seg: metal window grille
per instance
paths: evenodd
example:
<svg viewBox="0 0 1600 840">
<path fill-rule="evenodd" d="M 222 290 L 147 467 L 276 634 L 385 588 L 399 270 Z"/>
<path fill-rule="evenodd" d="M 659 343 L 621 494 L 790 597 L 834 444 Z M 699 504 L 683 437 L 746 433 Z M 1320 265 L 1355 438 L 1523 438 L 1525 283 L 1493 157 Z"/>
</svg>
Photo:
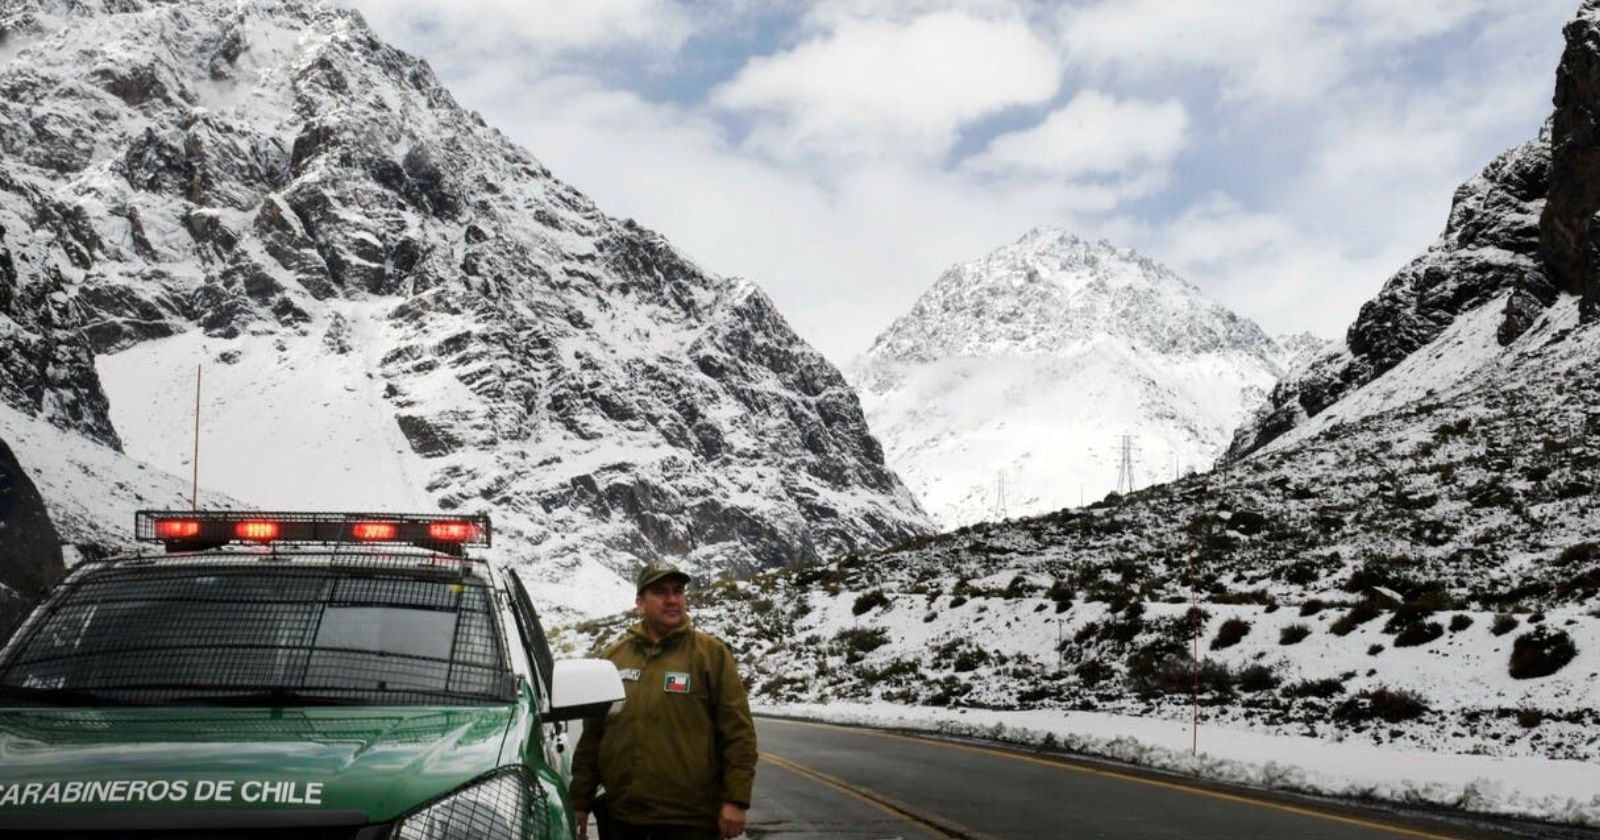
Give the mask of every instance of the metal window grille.
<svg viewBox="0 0 1600 840">
<path fill-rule="evenodd" d="M 248 564 L 187 564 L 106 568 L 67 583 L 10 647 L 0 667 L 0 686 L 87 692 L 130 703 L 163 703 L 286 690 L 348 702 L 403 705 L 509 702 L 512 682 L 487 587 L 482 579 L 386 572 L 378 560 L 360 568 L 262 568 Z"/>
<path fill-rule="evenodd" d="M 484 840 L 515 840 L 533 836 L 538 826 L 548 819 L 549 802 L 543 786 L 521 769 L 498 774 L 473 784 L 401 821 L 393 836 L 398 840 L 415 840 L 443 836 L 480 838 Z"/>
</svg>

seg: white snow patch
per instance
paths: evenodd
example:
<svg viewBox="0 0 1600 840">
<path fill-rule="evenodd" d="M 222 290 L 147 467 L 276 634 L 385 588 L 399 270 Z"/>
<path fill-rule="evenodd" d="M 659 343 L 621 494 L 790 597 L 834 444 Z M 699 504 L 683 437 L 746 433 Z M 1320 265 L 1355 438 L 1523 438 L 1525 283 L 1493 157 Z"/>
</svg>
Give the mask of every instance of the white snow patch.
<svg viewBox="0 0 1600 840">
<path fill-rule="evenodd" d="M 410 450 L 383 395 L 383 382 L 366 356 L 379 351 L 359 336 L 352 342 L 366 351 L 335 356 L 322 347 L 319 329 L 310 329 L 310 335 L 244 336 L 232 340 L 211 338 L 197 332 L 144 343 L 121 353 L 99 357 L 96 365 L 111 405 L 111 418 L 128 454 L 178 475 L 192 474 L 196 367 L 201 367 L 200 483 L 259 507 L 301 510 L 433 510 Z M 346 315 L 358 335 L 385 304 L 337 303 L 329 307 Z M 220 359 L 237 353 L 232 364 Z"/>
</svg>

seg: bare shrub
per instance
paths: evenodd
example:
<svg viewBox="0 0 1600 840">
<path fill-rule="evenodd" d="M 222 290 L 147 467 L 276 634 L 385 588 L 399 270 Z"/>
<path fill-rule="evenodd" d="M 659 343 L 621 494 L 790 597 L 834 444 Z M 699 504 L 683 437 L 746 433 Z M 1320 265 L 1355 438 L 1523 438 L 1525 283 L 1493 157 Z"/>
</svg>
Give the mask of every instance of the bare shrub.
<svg viewBox="0 0 1600 840">
<path fill-rule="evenodd" d="M 1236 676 L 1236 684 L 1240 691 L 1247 692 L 1257 692 L 1272 689 L 1280 683 L 1280 679 L 1272 667 L 1260 664 L 1253 664 L 1239 671 Z"/>
<path fill-rule="evenodd" d="M 1342 636 L 1347 635 L 1360 625 L 1379 617 L 1382 613 L 1381 607 L 1369 600 L 1357 604 L 1330 625 L 1330 629 L 1335 635 Z"/>
<path fill-rule="evenodd" d="M 1231 618 L 1224 621 L 1220 626 L 1210 645 L 1212 650 L 1223 649 L 1235 645 L 1250 631 L 1250 623 L 1240 618 Z"/>
<path fill-rule="evenodd" d="M 1421 646 L 1440 638 L 1444 633 L 1444 628 L 1437 622 L 1428 621 L 1406 625 L 1395 637 L 1394 644 L 1395 648 Z"/>
<path fill-rule="evenodd" d="M 855 601 L 852 610 L 854 615 L 859 616 L 877 607 L 890 605 L 890 598 L 880 589 L 876 589 L 860 595 Z"/>
<path fill-rule="evenodd" d="M 1569 663 L 1576 655 L 1576 647 L 1569 635 L 1564 631 L 1541 627 L 1518 637 L 1514 642 L 1508 671 L 1512 677 L 1518 679 L 1530 679 L 1551 675 Z"/>
<path fill-rule="evenodd" d="M 1377 719 L 1392 723 L 1397 723 L 1421 717 L 1430 709 L 1423 696 L 1407 690 L 1380 687 L 1375 689 L 1364 691 L 1342 703 L 1333 710 L 1332 716 L 1337 721 L 1348 724 L 1359 723 Z"/>
<path fill-rule="evenodd" d="M 1519 626 L 1519 620 L 1513 615 L 1506 613 L 1501 613 L 1496 615 L 1491 627 L 1491 632 L 1496 636 L 1502 636 Z"/>
<path fill-rule="evenodd" d="M 1316 680 L 1304 680 L 1285 687 L 1282 692 L 1285 696 L 1297 698 L 1316 698 L 1327 699 L 1343 693 L 1344 689 L 1343 681 L 1336 678 L 1325 678 Z"/>
</svg>

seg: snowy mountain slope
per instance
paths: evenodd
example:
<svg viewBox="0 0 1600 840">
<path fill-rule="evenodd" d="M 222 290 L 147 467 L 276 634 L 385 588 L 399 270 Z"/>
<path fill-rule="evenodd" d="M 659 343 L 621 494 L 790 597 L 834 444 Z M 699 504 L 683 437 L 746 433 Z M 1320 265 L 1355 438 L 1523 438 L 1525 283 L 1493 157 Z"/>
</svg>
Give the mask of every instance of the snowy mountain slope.
<svg viewBox="0 0 1600 840">
<path fill-rule="evenodd" d="M 71 565 L 86 553 L 102 555 L 136 549 L 133 537 L 134 513 L 142 509 L 189 509 L 192 485 L 189 476 L 169 473 L 126 456 L 71 431 L 61 430 L 48 422 L 0 404 L 0 437 L 10 442 L 19 463 L 28 471 L 47 505 L 50 518 L 64 535 L 70 534 L 64 560 Z M 238 499 L 213 496 L 211 502 L 227 508 L 240 505 Z"/>
<path fill-rule="evenodd" d="M 1273 388 L 1268 400 L 1236 432 L 1227 457 L 1242 458 L 1380 376 L 1434 340 L 1461 316 L 1496 300 L 1502 309 L 1493 335 L 1502 346 L 1517 337 L 1558 294 L 1546 281 L 1538 251 L 1539 221 L 1550 176 L 1550 140 L 1547 126 L 1538 138 L 1501 155 L 1478 175 L 1458 188 L 1444 232 L 1432 246 L 1389 279 L 1377 297 L 1366 303 L 1340 343 Z"/>
<path fill-rule="evenodd" d="M 75 2 L 27 0 L 0 10 L 0 399 L 14 409 L 186 475 L 195 366 L 205 366 L 203 477 L 249 504 L 338 507 L 364 498 L 385 504 L 493 512 L 501 545 L 539 582 L 586 582 L 561 605 L 583 610 L 624 590 L 626 571 L 642 559 L 669 556 L 700 569 L 749 569 L 875 547 L 928 530 L 926 517 L 883 461 L 848 384 L 822 357 L 797 338 L 755 285 L 709 274 L 635 222 L 614 220 L 452 99 L 423 62 L 382 44 L 354 13 L 309 0 Z M 88 540 L 98 529 L 65 527 L 69 541 Z"/>
<path fill-rule="evenodd" d="M 1402 407 L 1368 412 L 1302 440 L 1286 441 L 1241 463 L 1135 493 L 1112 504 L 966 528 L 880 552 L 711 588 L 699 595 L 695 619 L 745 651 L 760 702 L 826 703 L 843 699 L 916 705 L 1099 711 L 1187 721 L 1192 634 L 1199 631 L 1202 715 L 1210 725 L 1439 751 L 1589 761 L 1600 758 L 1600 647 L 1600 518 L 1593 514 L 1600 495 L 1600 325 L 1580 323 L 1578 298 L 1566 296 L 1501 352 L 1490 326 L 1476 336 L 1494 346 L 1496 358 Z M 616 633 L 626 618 L 582 626 L 565 641 L 577 650 Z M 1443 336 L 1417 356 L 1448 358 L 1470 330 Z M 1513 660 L 1557 666 L 1548 673 L 1512 674 Z M 1569 659 L 1558 655 L 1560 639 L 1572 644 Z M 1230 619 L 1243 635 L 1227 641 Z"/>
<path fill-rule="evenodd" d="M 948 527 L 999 517 L 1002 492 L 1005 515 L 1032 515 L 1099 498 L 1118 485 L 1121 435 L 1133 436 L 1136 487 L 1170 479 L 1180 471 L 1208 467 L 1224 447 L 1230 432 L 1279 376 L 1291 356 L 1253 325 L 1209 301 L 1173 273 L 1130 250 L 1080 240 L 1063 231 L 1039 229 L 981 259 L 952 268 L 851 367 L 870 423 L 883 442 L 888 462 L 918 495 L 927 510 Z"/>
<path fill-rule="evenodd" d="M 1390 278 L 1378 296 L 1366 304 L 1341 344 L 1274 388 L 1269 400 L 1236 433 L 1227 457 L 1242 458 L 1324 411 L 1427 346 L 1463 317 L 1483 318 L 1483 305 L 1495 300 L 1501 311 L 1494 335 L 1500 347 L 1511 343 L 1565 294 L 1579 297 L 1581 318 L 1587 323 L 1600 318 L 1600 267 L 1593 262 L 1600 231 L 1591 221 L 1600 207 L 1600 172 L 1595 165 L 1596 112 L 1600 112 L 1600 2 L 1586 0 L 1564 30 L 1567 45 L 1555 78 L 1555 110 L 1538 137 L 1501 155 L 1456 191 L 1445 229 L 1433 246 Z"/>
<path fill-rule="evenodd" d="M 1590 0 L 1569 27 L 1554 134 L 1507 153 L 1458 191 L 1445 237 L 1388 283 L 1341 342 L 1304 366 L 1237 437 L 1233 460 L 1213 470 L 1090 506 L 1027 519 L 974 525 L 877 552 L 708 588 L 696 596 L 695 620 L 747 653 L 757 704 L 838 718 L 847 700 L 872 710 L 856 719 L 953 718 L 969 708 L 991 709 L 965 719 L 1036 721 L 1061 744 L 1174 766 L 1158 744 L 1191 715 L 1190 692 L 1197 684 L 1201 722 L 1211 736 L 1265 745 L 1247 779 L 1299 789 L 1317 774 L 1306 738 L 1345 748 L 1435 752 L 1431 766 L 1458 768 L 1488 757 L 1496 772 L 1438 787 L 1386 780 L 1367 788 L 1341 780 L 1308 788 L 1513 813 L 1600 827 L 1600 797 L 1566 784 L 1506 789 L 1510 766 L 1546 779 L 1600 760 L 1600 349 L 1593 299 L 1597 272 L 1551 284 L 1539 245 L 1549 223 L 1580 244 L 1592 236 L 1567 208 L 1551 217 L 1557 180 L 1568 204 L 1600 203 L 1600 134 L 1560 129 L 1574 96 L 1600 93 L 1600 4 Z M 563 641 L 579 650 L 617 634 L 626 616 L 577 627 Z M 1239 770 L 1203 753 L 1180 769 L 1237 778 Z M 1567 115 L 1582 127 L 1600 110 L 1590 106 Z"/>
</svg>

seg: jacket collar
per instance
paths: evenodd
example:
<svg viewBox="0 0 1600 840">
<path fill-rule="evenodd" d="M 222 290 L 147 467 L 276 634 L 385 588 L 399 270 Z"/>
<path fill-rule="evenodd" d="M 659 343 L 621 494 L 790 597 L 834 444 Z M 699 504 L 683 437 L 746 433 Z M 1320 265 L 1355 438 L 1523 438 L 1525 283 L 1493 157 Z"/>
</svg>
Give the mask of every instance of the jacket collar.
<svg viewBox="0 0 1600 840">
<path fill-rule="evenodd" d="M 637 644 L 647 647 L 659 646 L 664 647 L 675 645 L 678 641 L 687 636 L 693 629 L 691 617 L 686 614 L 682 623 L 659 640 L 655 642 L 651 640 L 641 621 L 629 628 L 628 634 Z"/>
</svg>

